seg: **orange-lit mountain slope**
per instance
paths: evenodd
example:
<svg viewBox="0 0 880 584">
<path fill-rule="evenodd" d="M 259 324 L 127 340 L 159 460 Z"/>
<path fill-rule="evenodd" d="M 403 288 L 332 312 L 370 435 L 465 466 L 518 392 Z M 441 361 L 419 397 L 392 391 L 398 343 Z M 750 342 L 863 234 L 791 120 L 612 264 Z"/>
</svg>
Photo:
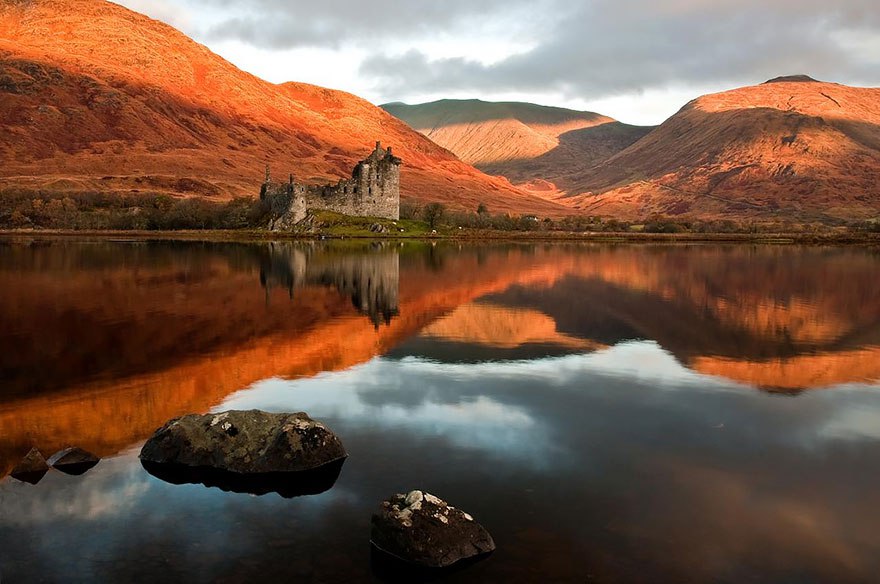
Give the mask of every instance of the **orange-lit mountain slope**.
<svg viewBox="0 0 880 584">
<path fill-rule="evenodd" d="M 438 144 L 450 150 L 462 159 L 491 174 L 504 176 L 514 183 L 540 195 L 550 196 L 567 191 L 573 184 L 571 179 L 627 147 L 646 134 L 651 128 L 626 125 L 596 113 L 517 102 L 487 102 L 479 100 L 442 100 L 434 102 L 412 105 L 400 103 L 384 104 L 383 108 Z"/>
<path fill-rule="evenodd" d="M 694 100 L 644 138 L 580 177 L 572 203 L 586 212 L 637 219 L 656 213 L 705 217 L 775 218 L 801 220 L 862 219 L 880 215 L 880 88 L 859 88 L 815 81 L 805 76 L 780 78 L 764 84 L 706 96 Z"/>
<path fill-rule="evenodd" d="M 266 164 L 271 164 L 278 176 L 293 172 L 300 180 L 317 181 L 348 176 L 354 164 L 372 149 L 375 139 L 392 146 L 405 163 L 402 182 L 403 198 L 443 201 L 456 206 L 473 207 L 480 201 L 489 201 L 496 210 L 558 215 L 566 210 L 513 188 L 507 181 L 482 174 L 378 108 L 350 94 L 299 83 L 272 84 L 245 73 L 171 27 L 104 0 L 37 0 L 22 2 L 0 1 L 0 189 L 40 189 L 52 191 L 147 192 L 212 196 L 220 199 L 257 193 Z"/>
</svg>

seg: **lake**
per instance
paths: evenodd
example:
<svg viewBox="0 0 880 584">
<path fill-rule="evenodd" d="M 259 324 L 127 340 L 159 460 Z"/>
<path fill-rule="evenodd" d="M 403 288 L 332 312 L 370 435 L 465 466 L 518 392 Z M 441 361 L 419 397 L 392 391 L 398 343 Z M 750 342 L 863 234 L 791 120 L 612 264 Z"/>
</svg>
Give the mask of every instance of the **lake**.
<svg viewBox="0 0 880 584">
<path fill-rule="evenodd" d="M 880 563 L 880 252 L 868 249 L 783 246 L 391 243 L 229 243 L 22 238 L 0 240 L 0 560 L 2 582 L 384 582 L 402 578 L 370 553 L 370 515 L 393 493 L 423 488 L 470 513 L 493 534 L 498 550 L 482 562 L 427 578 L 447 582 L 864 582 L 876 580 Z M 305 411 L 337 432 L 350 454 L 334 486 L 321 494 L 290 498 L 166 483 L 146 472 L 136 457 L 145 440 L 167 420 L 188 413 L 256 408 L 274 412 Z M 33 446 L 47 456 L 69 445 L 84 447 L 104 459 L 81 477 L 52 471 L 35 486 L 5 476 Z"/>
</svg>

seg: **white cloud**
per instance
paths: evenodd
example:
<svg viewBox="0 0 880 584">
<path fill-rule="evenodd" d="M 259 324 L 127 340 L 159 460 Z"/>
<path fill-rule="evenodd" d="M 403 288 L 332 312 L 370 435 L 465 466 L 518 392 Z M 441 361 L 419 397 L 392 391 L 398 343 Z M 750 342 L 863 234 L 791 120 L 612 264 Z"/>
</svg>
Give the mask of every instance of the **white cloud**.
<svg viewBox="0 0 880 584">
<path fill-rule="evenodd" d="M 880 15 L 875 0 L 844 0 L 832 3 L 818 0 L 678 0 L 671 2 L 596 0 L 574 3 L 557 0 L 449 0 L 442 2 L 379 0 L 367 4 L 350 0 L 328 0 L 318 3 L 295 0 L 180 0 L 120 0 L 122 4 L 173 24 L 244 69 L 272 81 L 302 81 L 349 91 L 375 102 L 396 101 L 418 102 L 450 97 L 529 101 L 602 112 L 630 123 L 658 123 L 699 94 L 760 82 L 775 76 L 804 73 L 823 80 L 864 85 L 880 84 Z"/>
<path fill-rule="evenodd" d="M 149 16 L 155 19 L 160 20 L 174 27 L 184 31 L 191 29 L 195 20 L 193 16 L 187 8 L 178 3 L 174 3 L 167 0 L 114 0 L 114 3 L 124 6 L 132 10 Z"/>
</svg>

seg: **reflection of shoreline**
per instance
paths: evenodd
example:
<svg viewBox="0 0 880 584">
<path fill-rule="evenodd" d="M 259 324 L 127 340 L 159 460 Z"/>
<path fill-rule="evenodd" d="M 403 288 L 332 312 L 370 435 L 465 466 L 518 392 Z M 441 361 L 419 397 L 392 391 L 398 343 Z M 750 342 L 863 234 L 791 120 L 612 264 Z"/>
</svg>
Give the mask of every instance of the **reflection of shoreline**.
<svg viewBox="0 0 880 584">
<path fill-rule="evenodd" d="M 449 261 L 451 276 L 421 262 L 409 264 L 400 294 L 401 316 L 379 329 L 361 316 L 331 311 L 321 313 L 331 299 L 323 289 L 309 286 L 298 292 L 297 303 L 284 307 L 284 313 L 301 317 L 293 328 L 248 341 L 236 349 L 197 355 L 166 369 L 117 379 L 81 384 L 50 394 L 0 404 L 0 462 L 0 477 L 6 474 L 19 458 L 34 446 L 51 453 L 73 442 L 101 456 L 109 456 L 149 436 L 168 419 L 189 413 L 206 411 L 228 395 L 261 380 L 277 376 L 293 378 L 348 368 L 382 354 L 438 317 L 479 296 L 502 291 L 511 284 L 553 283 L 554 275 L 543 264 L 536 265 L 530 254 L 514 253 L 491 265 L 482 265 L 475 255 L 467 254 Z M 213 302 L 219 318 L 227 314 L 222 309 L 229 299 L 207 292 L 199 298 Z M 251 302 L 244 305 L 252 312 Z"/>
<path fill-rule="evenodd" d="M 455 351 L 479 344 L 488 356 L 531 343 L 577 353 L 635 338 L 655 340 L 691 369 L 767 388 L 823 387 L 880 375 L 880 349 L 863 348 L 879 337 L 880 306 L 872 302 L 877 259 L 851 252 L 766 250 L 756 257 L 747 249 L 522 246 L 454 249 L 449 247 L 370 249 L 372 261 L 330 246 L 276 244 L 272 246 L 195 246 L 124 249 L 132 257 L 116 258 L 117 249 L 15 250 L 21 258 L 0 257 L 0 295 L 6 308 L 3 358 L 10 385 L 23 388 L 0 401 L 0 459 L 7 465 L 34 445 L 49 454 L 73 442 L 104 457 L 144 439 L 169 418 L 210 409 L 230 394 L 268 377 L 301 377 L 350 367 L 392 350 L 424 330 L 426 342 L 447 342 Z M 95 359 L 107 367 L 94 376 L 68 377 Z M 801 274 L 786 267 L 787 255 L 821 269 Z M 278 287 L 295 292 L 293 301 L 278 302 Z M 829 286 L 844 280 L 847 287 Z"/>
</svg>

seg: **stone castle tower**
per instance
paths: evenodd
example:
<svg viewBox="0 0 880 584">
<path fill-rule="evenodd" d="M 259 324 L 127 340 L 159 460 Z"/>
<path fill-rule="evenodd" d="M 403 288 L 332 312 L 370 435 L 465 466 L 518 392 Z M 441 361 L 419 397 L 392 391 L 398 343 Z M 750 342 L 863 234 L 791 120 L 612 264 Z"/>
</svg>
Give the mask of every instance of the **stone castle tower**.
<svg viewBox="0 0 880 584">
<path fill-rule="evenodd" d="M 334 185 L 313 186 L 296 183 L 292 174 L 286 183 L 273 182 L 267 167 L 266 179 L 262 187 L 260 197 L 268 206 L 271 218 L 269 228 L 275 230 L 288 230 L 305 218 L 310 210 L 328 210 L 352 216 L 376 217 L 395 220 L 399 219 L 400 159 L 393 155 L 391 148 L 384 149 L 377 140 L 375 150 L 355 166 L 350 179 L 343 179 Z"/>
</svg>

